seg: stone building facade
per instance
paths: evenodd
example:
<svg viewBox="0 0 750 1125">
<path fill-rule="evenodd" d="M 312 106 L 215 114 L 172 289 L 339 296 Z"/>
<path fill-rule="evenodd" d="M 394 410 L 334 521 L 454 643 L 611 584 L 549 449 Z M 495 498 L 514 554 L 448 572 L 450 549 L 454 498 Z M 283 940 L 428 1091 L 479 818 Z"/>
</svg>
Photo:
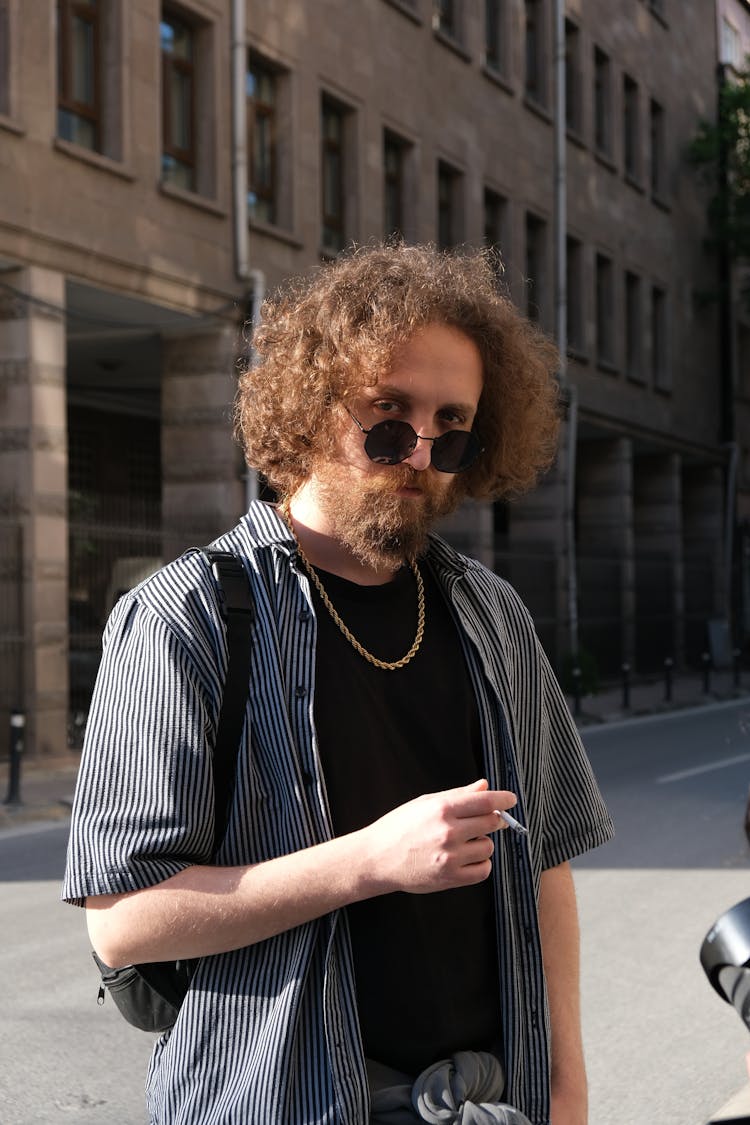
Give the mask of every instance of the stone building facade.
<svg viewBox="0 0 750 1125">
<path fill-rule="evenodd" d="M 557 465 L 534 495 L 511 504 L 468 506 L 446 529 L 456 542 L 513 580 L 529 603 L 555 665 L 579 646 L 607 673 L 626 660 L 645 671 L 666 658 L 689 660 L 705 646 L 707 621 L 729 615 L 728 471 L 733 457 L 743 472 L 744 445 L 736 456 L 721 434 L 716 311 L 700 297 L 712 264 L 703 247 L 705 201 L 683 154 L 700 120 L 715 114 L 718 22 L 713 1 L 569 0 L 559 24 L 565 49 L 565 123 L 556 166 L 556 12 L 553 0 L 247 0 L 41 0 L 0 0 L 0 750 L 12 707 L 28 716 L 30 749 L 58 753 L 71 735 L 69 716 L 84 712 L 103 621 L 117 593 L 190 543 L 205 541 L 237 518 L 255 489 L 229 436 L 238 329 L 270 289 L 348 246 L 397 233 L 409 241 L 495 246 L 503 259 L 502 285 L 545 330 L 568 337 L 563 378 L 568 419 Z M 565 184 L 564 227 L 557 219 Z"/>
</svg>

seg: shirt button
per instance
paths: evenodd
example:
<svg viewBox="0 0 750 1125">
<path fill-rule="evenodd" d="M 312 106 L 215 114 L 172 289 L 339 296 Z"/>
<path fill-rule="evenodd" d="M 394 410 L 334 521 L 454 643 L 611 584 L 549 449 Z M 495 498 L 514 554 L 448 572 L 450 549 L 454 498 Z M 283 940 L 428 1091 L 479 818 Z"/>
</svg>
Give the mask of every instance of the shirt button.
<svg viewBox="0 0 750 1125">
<path fill-rule="evenodd" d="M 308 621 L 311 616 L 309 609 L 305 608 L 300 611 L 298 615 L 298 620 L 303 623 Z"/>
<path fill-rule="evenodd" d="M 538 1028 L 538 1015 L 536 1009 L 532 1009 L 531 1016 L 531 1020 L 530 1020 L 532 1028 L 535 1030 Z"/>
<path fill-rule="evenodd" d="M 533 940 L 532 930 L 530 926 L 526 925 L 524 928 L 525 937 L 527 944 L 531 945 Z"/>
<path fill-rule="evenodd" d="M 307 688 L 303 685 L 298 685 L 295 689 L 295 694 L 296 698 L 300 699 L 304 698 L 307 694 Z"/>
</svg>

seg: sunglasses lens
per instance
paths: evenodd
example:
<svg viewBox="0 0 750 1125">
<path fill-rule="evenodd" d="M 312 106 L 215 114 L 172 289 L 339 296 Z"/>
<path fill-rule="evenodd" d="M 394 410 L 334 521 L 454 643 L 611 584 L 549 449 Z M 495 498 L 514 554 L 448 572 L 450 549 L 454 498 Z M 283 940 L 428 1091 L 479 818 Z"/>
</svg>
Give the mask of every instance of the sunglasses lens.
<svg viewBox="0 0 750 1125">
<path fill-rule="evenodd" d="M 374 462 L 382 464 L 396 464 L 402 462 L 411 454 L 415 447 L 418 436 L 409 424 L 398 420 L 378 422 L 368 433 L 364 446 L 367 456 Z"/>
<path fill-rule="evenodd" d="M 457 473 L 469 468 L 482 450 L 477 436 L 471 431 L 454 430 L 447 432 L 434 441 L 432 453 L 432 465 L 439 471 L 449 473 Z"/>
</svg>

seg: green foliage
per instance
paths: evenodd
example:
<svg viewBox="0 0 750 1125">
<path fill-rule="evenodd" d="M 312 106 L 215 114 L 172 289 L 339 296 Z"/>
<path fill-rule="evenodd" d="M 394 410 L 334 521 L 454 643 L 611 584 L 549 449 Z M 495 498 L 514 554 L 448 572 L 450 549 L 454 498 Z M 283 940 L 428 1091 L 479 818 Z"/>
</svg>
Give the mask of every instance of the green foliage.
<svg viewBox="0 0 750 1125">
<path fill-rule="evenodd" d="M 566 694 L 574 696 L 576 688 L 575 679 L 579 679 L 579 689 L 581 696 L 596 694 L 599 689 L 599 674 L 596 658 L 588 649 L 580 648 L 578 652 L 569 654 L 564 658 L 561 676 L 561 683 Z M 580 676 L 576 677 L 574 671 L 577 667 L 580 672 Z"/>
<path fill-rule="evenodd" d="M 734 262 L 750 258 L 750 68 L 722 84 L 719 92 L 717 120 L 702 122 L 688 150 L 688 159 L 698 170 L 710 194 L 707 211 L 710 232 L 709 245 L 714 249 L 725 249 Z"/>
</svg>

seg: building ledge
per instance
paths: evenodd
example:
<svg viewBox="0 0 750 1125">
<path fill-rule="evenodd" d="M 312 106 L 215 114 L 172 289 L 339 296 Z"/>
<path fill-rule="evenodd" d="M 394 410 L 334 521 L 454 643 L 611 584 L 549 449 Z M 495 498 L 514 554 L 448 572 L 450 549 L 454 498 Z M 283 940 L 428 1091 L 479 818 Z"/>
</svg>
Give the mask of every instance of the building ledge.
<svg viewBox="0 0 750 1125">
<path fill-rule="evenodd" d="M 197 193 L 178 187 L 161 179 L 158 184 L 159 191 L 166 196 L 176 201 L 204 211 L 218 218 L 228 218 L 228 211 L 211 199 Z"/>
<path fill-rule="evenodd" d="M 0 113 L 0 129 L 20 136 L 25 135 L 26 129 L 15 117 Z"/>
<path fill-rule="evenodd" d="M 105 155 L 67 141 L 57 136 L 54 140 L 54 148 L 65 155 L 108 173 L 131 182 L 135 181 L 136 177 L 132 170 L 126 165 Z"/>
</svg>

